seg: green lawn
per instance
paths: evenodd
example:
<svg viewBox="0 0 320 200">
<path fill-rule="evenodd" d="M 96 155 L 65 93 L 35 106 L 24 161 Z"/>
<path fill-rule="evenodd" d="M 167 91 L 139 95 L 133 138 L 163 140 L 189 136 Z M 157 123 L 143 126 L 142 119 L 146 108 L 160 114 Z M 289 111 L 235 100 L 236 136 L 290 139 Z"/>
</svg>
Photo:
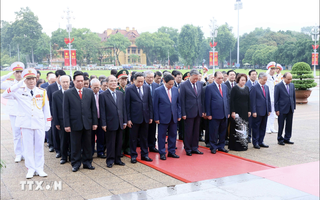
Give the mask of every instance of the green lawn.
<svg viewBox="0 0 320 200">
<path fill-rule="evenodd" d="M 110 70 L 90 70 L 92 71 L 83 70 L 83 72 L 88 72 L 90 76 L 91 75 L 96 75 L 98 76 L 103 75 L 107 76 L 110 75 Z M 234 70 L 238 73 L 243 73 L 248 74 L 249 70 L 250 69 L 236 69 L 238 70 Z M 46 78 L 46 73 L 50 71 L 48 70 L 41 70 L 41 78 L 44 79 Z M 7 74 L 10 72 L 8 71 L 0 71 L 0 75 L 2 76 Z M 266 72 L 266 70 L 264 70 L 258 69 L 257 72 Z M 188 71 L 191 71 L 189 70 L 180 70 L 183 74 Z M 318 75 L 319 77 L 320 72 L 318 69 L 316 72 L 317 77 Z M 218 69 L 220 71 L 227 71 L 230 69 L 222 69 L 224 70 Z M 282 73 L 282 74 L 286 72 L 290 72 L 290 70 L 284 70 Z M 209 74 L 213 72 L 211 68 L 209 71 Z M 69 70 L 66 70 L 67 75 L 69 75 Z M 144 70 L 134 70 L 137 71 L 146 71 Z M 151 70 L 154 71 L 159 71 L 157 70 Z M 164 69 L 160 70 L 163 71 Z M 10 77 L 13 78 L 13 77 L 14 76 Z M 173 70 L 168 70 L 171 71 Z"/>
</svg>

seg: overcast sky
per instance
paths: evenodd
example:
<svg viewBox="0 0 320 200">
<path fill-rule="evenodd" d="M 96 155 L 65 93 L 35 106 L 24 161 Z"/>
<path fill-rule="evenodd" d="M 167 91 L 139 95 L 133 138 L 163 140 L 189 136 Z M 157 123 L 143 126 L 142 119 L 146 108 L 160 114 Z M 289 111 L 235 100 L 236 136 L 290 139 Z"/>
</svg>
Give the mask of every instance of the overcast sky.
<svg viewBox="0 0 320 200">
<path fill-rule="evenodd" d="M 134 27 L 139 33 L 148 31 L 155 32 L 159 27 L 164 26 L 177 28 L 180 32 L 181 27 L 186 24 L 191 24 L 202 27 L 206 37 L 210 35 L 210 19 L 216 18 L 218 26 L 227 23 L 233 27 L 233 32 L 236 37 L 237 31 L 237 12 L 234 8 L 234 4 L 237 0 L 198 0 L 194 1 L 172 0 L 163 0 L 159 1 L 149 0 L 88 0 L 84 1 L 68 0 L 56 0 L 52 1 L 42 0 L 1 0 L 1 20 L 10 21 L 15 21 L 15 12 L 19 11 L 21 7 L 29 7 L 38 17 L 44 32 L 51 36 L 52 32 L 60 27 L 65 28 L 67 23 L 66 19 L 62 19 L 63 11 L 69 7 L 73 12 L 75 19 L 71 21 L 73 27 L 78 28 L 89 28 L 91 31 L 101 33 L 108 28 L 119 28 L 124 29 L 127 27 Z M 243 8 L 240 12 L 240 35 L 247 33 L 255 29 L 255 27 L 261 27 L 265 28 L 270 27 L 272 31 L 289 30 L 300 31 L 301 27 L 319 24 L 319 0 L 306 0 L 302 1 L 294 0 L 242 0 Z"/>
</svg>

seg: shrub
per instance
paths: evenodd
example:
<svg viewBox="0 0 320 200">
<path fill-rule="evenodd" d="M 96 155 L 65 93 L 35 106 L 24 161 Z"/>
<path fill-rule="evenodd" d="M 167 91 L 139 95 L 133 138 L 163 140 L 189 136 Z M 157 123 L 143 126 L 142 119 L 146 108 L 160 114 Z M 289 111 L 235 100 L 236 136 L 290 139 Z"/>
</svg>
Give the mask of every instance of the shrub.
<svg viewBox="0 0 320 200">
<path fill-rule="evenodd" d="M 310 88 L 314 87 L 318 84 L 314 82 L 314 76 L 312 75 L 312 71 L 309 64 L 308 64 L 304 62 L 298 62 L 293 65 L 291 73 L 292 73 L 292 78 L 293 78 L 292 82 L 294 85 L 296 90 L 306 90 Z"/>
</svg>

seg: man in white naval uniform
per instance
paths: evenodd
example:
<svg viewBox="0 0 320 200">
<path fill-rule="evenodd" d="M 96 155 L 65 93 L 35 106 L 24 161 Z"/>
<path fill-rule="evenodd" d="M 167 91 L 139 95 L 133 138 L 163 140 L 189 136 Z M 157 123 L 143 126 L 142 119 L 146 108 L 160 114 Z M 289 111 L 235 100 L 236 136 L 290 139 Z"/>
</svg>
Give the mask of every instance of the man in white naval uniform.
<svg viewBox="0 0 320 200">
<path fill-rule="evenodd" d="M 277 66 L 275 62 L 270 62 L 267 66 L 268 71 L 267 72 L 267 80 L 266 84 L 269 88 L 270 97 L 271 103 L 271 113 L 268 117 L 266 131 L 266 133 L 275 133 L 277 132 L 274 127 L 275 117 L 274 100 L 274 89 L 276 81 L 275 75 L 276 67 Z"/>
<path fill-rule="evenodd" d="M 23 139 L 24 152 L 23 154 L 25 158 L 25 165 L 28 169 L 28 174 L 27 172 L 26 178 L 31 178 L 35 175 L 43 176 L 43 177 L 48 175 L 43 171 L 44 163 L 44 143 L 45 131 L 49 130 L 51 123 L 51 117 L 49 103 L 46 93 L 45 89 L 40 89 L 36 87 L 36 77 L 37 73 L 35 69 L 31 68 L 23 70 L 22 74 L 23 80 L 20 81 L 7 89 L 3 94 L 3 98 L 12 98 L 16 99 L 18 106 L 18 112 L 16 117 L 15 126 L 21 128 Z"/>
<path fill-rule="evenodd" d="M 17 113 L 17 107 L 18 105 L 16 100 L 12 98 L 8 100 L 5 108 L 4 109 L 5 113 L 9 115 L 12 130 L 13 134 L 14 146 L 15 158 L 15 162 L 20 162 L 23 158 L 23 147 L 21 133 L 20 127 L 15 126 L 16 117 Z M 21 74 L 25 67 L 23 63 L 19 62 L 14 62 L 10 67 L 12 72 L 8 73 L 8 74 L 1 77 L 1 89 L 4 90 L 8 89 L 11 86 L 19 82 L 22 78 Z M 14 80 L 6 80 L 11 77 L 13 75 L 15 76 Z"/>
</svg>

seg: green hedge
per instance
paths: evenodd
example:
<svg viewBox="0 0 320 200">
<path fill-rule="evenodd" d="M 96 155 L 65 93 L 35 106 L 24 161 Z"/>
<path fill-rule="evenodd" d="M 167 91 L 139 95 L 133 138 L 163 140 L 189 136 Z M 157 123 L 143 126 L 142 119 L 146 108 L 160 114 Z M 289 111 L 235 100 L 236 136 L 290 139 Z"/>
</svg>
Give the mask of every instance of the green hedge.
<svg viewBox="0 0 320 200">
<path fill-rule="evenodd" d="M 318 84 L 314 82 L 314 77 L 312 74 L 311 68 L 310 65 L 304 62 L 298 62 L 293 65 L 291 73 L 292 73 L 292 78 L 293 78 L 292 82 L 297 90 L 306 90 L 310 88 L 314 87 Z"/>
</svg>

